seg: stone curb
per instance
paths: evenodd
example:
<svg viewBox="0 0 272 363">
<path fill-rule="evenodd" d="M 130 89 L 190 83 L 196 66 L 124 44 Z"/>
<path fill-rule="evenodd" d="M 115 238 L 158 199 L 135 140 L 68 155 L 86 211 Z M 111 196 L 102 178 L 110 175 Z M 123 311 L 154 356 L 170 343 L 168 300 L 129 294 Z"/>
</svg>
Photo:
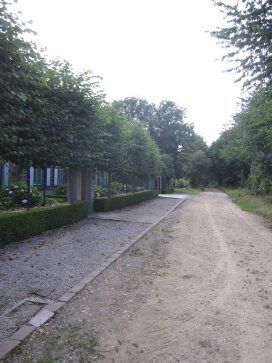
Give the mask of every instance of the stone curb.
<svg viewBox="0 0 272 363">
<path fill-rule="evenodd" d="M 177 204 L 168 211 L 160 218 L 139 234 L 135 238 L 124 245 L 97 268 L 71 288 L 56 301 L 48 304 L 35 315 L 32 318 L 29 322 L 24 325 L 9 338 L 3 340 L 0 344 L 0 359 L 2 359 L 24 340 L 35 330 L 44 324 L 55 315 L 55 313 L 85 287 L 89 283 L 91 282 L 114 262 L 133 245 L 157 225 L 187 199 L 181 199 Z"/>
</svg>

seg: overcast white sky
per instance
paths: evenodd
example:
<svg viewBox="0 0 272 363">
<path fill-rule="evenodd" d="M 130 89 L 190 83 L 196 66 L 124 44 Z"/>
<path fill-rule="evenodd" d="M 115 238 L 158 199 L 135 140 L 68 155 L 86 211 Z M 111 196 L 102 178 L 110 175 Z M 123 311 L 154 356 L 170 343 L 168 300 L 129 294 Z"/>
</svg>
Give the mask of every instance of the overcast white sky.
<svg viewBox="0 0 272 363">
<path fill-rule="evenodd" d="M 223 72 L 227 66 L 220 61 L 222 50 L 206 31 L 211 30 L 223 22 L 222 16 L 214 6 L 211 0 L 51 0 L 19 0 L 18 5 L 25 17 L 33 21 L 32 28 L 38 32 L 36 42 L 41 46 L 46 47 L 49 56 L 68 60 L 77 68 L 89 68 L 96 74 L 103 77 L 102 86 L 109 101 L 131 96 L 141 97 L 158 104 L 163 99 L 168 99 L 187 109 L 187 121 L 193 123 L 197 132 L 209 143 L 217 138 L 224 124 L 228 123 L 237 108 L 240 94 L 240 85 L 234 83 L 234 76 Z"/>
</svg>

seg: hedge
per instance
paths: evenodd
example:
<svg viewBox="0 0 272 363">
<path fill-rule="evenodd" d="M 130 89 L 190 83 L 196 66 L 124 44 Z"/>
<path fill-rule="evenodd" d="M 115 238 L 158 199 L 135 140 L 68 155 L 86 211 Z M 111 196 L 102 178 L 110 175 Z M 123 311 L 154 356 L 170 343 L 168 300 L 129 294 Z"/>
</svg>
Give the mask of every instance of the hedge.
<svg viewBox="0 0 272 363">
<path fill-rule="evenodd" d="M 17 212 L 0 212 L 0 247 L 1 247 L 11 242 L 22 240 L 39 234 L 44 231 L 65 225 L 75 222 L 87 217 L 88 213 L 88 206 L 87 202 L 80 202 L 72 205 L 67 204 L 45 208 L 35 208 L 29 211 Z"/>
<path fill-rule="evenodd" d="M 123 194 L 125 195 L 120 195 L 108 198 L 106 197 L 98 198 L 94 200 L 94 211 L 97 212 L 104 212 L 109 211 L 131 205 L 139 203 L 147 200 L 152 199 L 158 196 L 158 191 L 156 190 L 152 190 L 150 191 L 144 191 L 133 193 Z"/>
</svg>

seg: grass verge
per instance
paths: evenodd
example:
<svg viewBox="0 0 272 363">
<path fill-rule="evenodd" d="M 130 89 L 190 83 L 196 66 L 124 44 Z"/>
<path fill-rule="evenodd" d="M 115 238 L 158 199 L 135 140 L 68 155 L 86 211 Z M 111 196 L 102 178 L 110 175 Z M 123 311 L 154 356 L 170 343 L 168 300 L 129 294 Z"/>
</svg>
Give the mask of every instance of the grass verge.
<svg viewBox="0 0 272 363">
<path fill-rule="evenodd" d="M 231 198 L 233 202 L 237 204 L 242 210 L 253 213 L 263 216 L 272 222 L 272 195 L 262 196 L 251 195 L 247 189 L 237 188 L 239 189 L 223 189 L 224 192 Z"/>
<path fill-rule="evenodd" d="M 200 193 L 203 191 L 199 188 L 175 188 L 174 191 L 174 193 L 186 194 L 195 195 Z"/>
</svg>

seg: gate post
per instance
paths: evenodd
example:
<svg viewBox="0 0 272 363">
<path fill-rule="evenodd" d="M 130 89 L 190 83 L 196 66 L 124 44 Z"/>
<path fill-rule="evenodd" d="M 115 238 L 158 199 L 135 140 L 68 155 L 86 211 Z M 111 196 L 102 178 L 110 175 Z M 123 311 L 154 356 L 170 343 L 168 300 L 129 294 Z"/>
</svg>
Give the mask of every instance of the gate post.
<svg viewBox="0 0 272 363">
<path fill-rule="evenodd" d="M 81 169 L 79 168 L 70 168 L 68 169 L 67 178 L 67 201 L 71 203 L 74 203 L 81 200 Z"/>
</svg>

